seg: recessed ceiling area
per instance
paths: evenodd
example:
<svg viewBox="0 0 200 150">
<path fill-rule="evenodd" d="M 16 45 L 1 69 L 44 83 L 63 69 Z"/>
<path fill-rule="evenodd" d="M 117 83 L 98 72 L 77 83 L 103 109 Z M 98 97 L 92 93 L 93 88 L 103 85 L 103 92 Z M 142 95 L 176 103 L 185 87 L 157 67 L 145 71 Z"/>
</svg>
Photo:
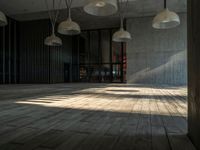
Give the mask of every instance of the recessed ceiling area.
<svg viewBox="0 0 200 150">
<path fill-rule="evenodd" d="M 47 12 L 46 14 L 47 9 L 45 5 L 45 0 L 1 0 L 0 3 L 0 9 L 4 12 L 9 16 L 13 18 L 21 21 L 28 20 L 33 20 L 46 18 L 48 17 Z M 163 8 L 163 1 L 161 0 L 129 0 L 129 4 L 128 9 L 126 15 L 128 17 L 133 17 L 150 16 L 154 15 Z M 187 0 L 168 0 L 167 3 L 168 7 L 172 10 L 180 13 L 181 12 L 186 12 L 187 6 Z M 87 0 L 74 0 L 73 5 L 72 7 L 78 9 L 73 13 L 75 18 L 82 18 L 86 17 L 86 18 L 90 17 L 92 18 L 93 17 L 84 13 L 83 12 L 82 8 L 87 2 Z M 60 16 L 60 20 L 61 19 L 66 16 L 66 6 L 64 0 L 62 0 L 61 8 L 59 8 L 62 9 Z M 51 0 L 49 0 L 50 4 Z M 113 17 L 117 15 L 112 16 Z"/>
<path fill-rule="evenodd" d="M 49 18 L 48 16 L 47 9 L 45 4 L 45 0 L 1 0 L 0 3 L 0 10 L 4 12 L 10 17 L 16 20 L 21 21 L 25 21 L 45 19 Z M 80 24 L 82 29 L 97 28 L 114 27 L 118 27 L 119 25 L 119 15 L 115 14 L 111 16 L 103 17 L 98 17 L 89 15 L 84 12 L 83 7 L 86 3 L 87 5 L 87 0 L 74 0 L 73 3 L 72 16 L 73 20 L 74 20 Z M 129 4 L 126 13 L 126 17 L 136 17 L 153 16 L 161 10 L 162 10 L 164 1 L 162 0 L 129 0 Z M 172 10 L 179 13 L 183 13 L 187 11 L 187 0 L 168 0 L 167 2 L 167 6 Z M 67 17 L 67 9 L 64 0 L 62 0 L 60 15 L 59 14 L 58 22 L 65 20 Z M 53 1 L 49 0 L 49 4 Z"/>
</svg>

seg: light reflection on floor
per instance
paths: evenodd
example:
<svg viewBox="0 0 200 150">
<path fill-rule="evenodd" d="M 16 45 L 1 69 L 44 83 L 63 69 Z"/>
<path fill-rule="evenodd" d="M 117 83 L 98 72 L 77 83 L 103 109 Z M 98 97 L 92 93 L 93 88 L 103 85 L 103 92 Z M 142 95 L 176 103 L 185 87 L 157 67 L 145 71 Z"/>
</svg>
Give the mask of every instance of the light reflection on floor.
<svg viewBox="0 0 200 150">
<path fill-rule="evenodd" d="M 170 115 L 187 117 L 187 103 L 186 99 L 187 95 L 185 87 L 158 88 L 146 87 L 135 87 L 134 85 L 130 87 L 124 86 L 117 87 L 108 85 L 107 87 L 99 88 L 88 88 L 81 90 L 76 91 L 64 92 L 62 94 L 54 96 L 46 96 L 39 98 L 28 99 L 17 101 L 15 103 L 23 104 L 40 105 L 46 107 L 55 107 L 77 109 L 93 110 L 106 111 L 116 112 L 133 113 L 151 114 L 160 115 Z M 143 109 L 140 109 L 141 105 L 143 106 Z"/>
</svg>

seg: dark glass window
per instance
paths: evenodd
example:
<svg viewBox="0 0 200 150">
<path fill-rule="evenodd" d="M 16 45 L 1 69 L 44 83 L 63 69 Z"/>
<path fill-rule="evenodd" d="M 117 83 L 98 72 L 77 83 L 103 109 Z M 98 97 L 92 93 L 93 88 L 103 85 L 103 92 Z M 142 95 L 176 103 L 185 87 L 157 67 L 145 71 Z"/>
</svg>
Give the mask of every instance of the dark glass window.
<svg viewBox="0 0 200 150">
<path fill-rule="evenodd" d="M 73 57 L 78 58 L 77 62 L 78 68 L 78 79 L 74 81 L 85 82 L 101 83 L 118 82 L 125 82 L 126 80 L 126 49 L 125 44 L 120 43 L 112 42 L 112 36 L 113 30 L 111 29 L 104 29 L 102 30 L 91 30 L 82 32 L 80 36 L 78 38 L 74 38 L 74 40 L 78 40 L 72 43 L 77 43 L 78 46 L 74 46 L 74 47 L 79 50 L 73 50 L 74 52 L 78 51 L 78 56 L 73 55 Z"/>
<path fill-rule="evenodd" d="M 102 61 L 100 62 L 105 63 L 110 63 L 110 34 L 109 30 L 102 30 L 101 33 L 101 38 L 100 49 L 102 57 Z"/>
<path fill-rule="evenodd" d="M 121 43 L 113 42 L 112 43 L 112 62 L 115 63 L 121 63 L 122 61 L 122 44 Z"/>
<path fill-rule="evenodd" d="M 113 66 L 112 72 L 113 78 L 113 82 L 121 82 L 122 81 L 122 77 L 121 66 L 122 68 L 121 64 L 113 64 L 112 68 Z"/>
<path fill-rule="evenodd" d="M 100 56 L 99 53 L 99 32 L 97 31 L 90 31 L 90 63 L 99 63 Z"/>
<path fill-rule="evenodd" d="M 82 46 L 79 48 L 80 63 L 89 63 L 90 50 L 89 43 L 89 36 L 88 32 L 83 32 L 80 37 L 79 42 L 81 43 L 78 43 Z"/>
</svg>

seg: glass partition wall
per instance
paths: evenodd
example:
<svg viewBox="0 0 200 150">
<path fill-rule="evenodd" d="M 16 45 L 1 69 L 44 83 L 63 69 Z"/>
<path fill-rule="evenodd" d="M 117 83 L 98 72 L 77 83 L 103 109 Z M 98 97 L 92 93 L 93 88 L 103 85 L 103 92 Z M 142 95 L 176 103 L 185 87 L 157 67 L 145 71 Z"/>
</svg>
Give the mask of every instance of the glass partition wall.
<svg viewBox="0 0 200 150">
<path fill-rule="evenodd" d="M 73 64 L 74 70 L 78 71 L 78 74 L 74 72 L 74 81 L 81 82 L 104 83 L 110 83 L 115 82 L 119 83 L 122 82 L 126 82 L 126 46 L 124 43 L 120 43 L 112 42 L 112 35 L 115 30 L 111 29 L 104 29 L 100 30 L 92 30 L 84 31 L 78 36 L 74 37 L 73 42 Z"/>
</svg>

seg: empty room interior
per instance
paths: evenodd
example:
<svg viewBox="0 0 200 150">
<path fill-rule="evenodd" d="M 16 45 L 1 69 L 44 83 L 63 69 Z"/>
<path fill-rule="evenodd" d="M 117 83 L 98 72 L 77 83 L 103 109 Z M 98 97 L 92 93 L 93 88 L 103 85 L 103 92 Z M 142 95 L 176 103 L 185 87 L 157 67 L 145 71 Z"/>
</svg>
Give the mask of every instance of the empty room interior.
<svg viewBox="0 0 200 150">
<path fill-rule="evenodd" d="M 200 29 L 200 0 L 194 0 L 0 0 L 0 150 L 200 150 Z"/>
</svg>

